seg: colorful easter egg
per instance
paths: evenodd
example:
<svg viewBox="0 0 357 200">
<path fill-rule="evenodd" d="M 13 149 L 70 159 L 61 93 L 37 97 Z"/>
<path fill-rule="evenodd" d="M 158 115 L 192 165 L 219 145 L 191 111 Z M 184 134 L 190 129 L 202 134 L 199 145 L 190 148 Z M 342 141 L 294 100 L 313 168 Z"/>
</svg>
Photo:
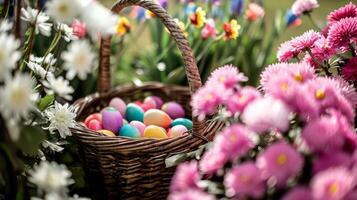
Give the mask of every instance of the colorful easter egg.
<svg viewBox="0 0 357 200">
<path fill-rule="evenodd" d="M 168 114 L 172 119 L 183 118 L 185 116 L 185 112 L 182 106 L 179 104 L 175 102 L 169 102 L 162 105 L 161 110 L 162 110 Z"/>
<path fill-rule="evenodd" d="M 122 116 L 125 116 L 126 107 L 126 103 L 120 98 L 118 97 L 113 98 L 109 103 L 109 106 L 114 108 L 118 110 Z"/>
<path fill-rule="evenodd" d="M 143 136 L 145 128 L 146 128 L 146 125 L 143 123 L 139 121 L 131 121 L 130 124 L 131 125 L 137 128 L 140 132 L 142 136 Z"/>
<path fill-rule="evenodd" d="M 160 97 L 156 96 L 150 96 L 150 98 L 151 98 L 155 101 L 156 105 L 156 108 L 159 109 L 160 109 L 163 104 L 163 101 Z"/>
<path fill-rule="evenodd" d="M 95 113 L 90 115 L 85 119 L 84 123 L 87 127 L 90 120 L 91 121 L 93 119 L 97 119 L 95 120 L 101 121 L 102 116 L 101 115 L 100 113 Z"/>
<path fill-rule="evenodd" d="M 146 112 L 145 111 L 144 118 L 144 124 L 147 125 L 154 125 L 159 126 L 165 128 L 169 127 L 172 121 L 172 119 L 164 112 L 160 110 L 156 109 L 151 109 Z"/>
<path fill-rule="evenodd" d="M 128 122 L 135 121 L 139 121 L 143 122 L 144 116 L 144 112 L 142 108 L 141 108 L 137 105 L 133 103 L 129 103 L 127 106 L 126 110 L 126 114 L 125 117 Z"/>
<path fill-rule="evenodd" d="M 186 118 L 178 118 L 174 120 L 173 120 L 170 126 L 173 127 L 177 125 L 183 125 L 189 130 L 191 130 L 193 126 L 193 125 L 192 121 Z"/>
<path fill-rule="evenodd" d="M 149 138 L 158 139 L 166 138 L 168 137 L 166 133 L 166 130 L 163 128 L 158 126 L 152 125 L 145 127 L 144 136 L 145 138 Z"/>
<path fill-rule="evenodd" d="M 95 131 L 103 129 L 102 122 L 96 119 L 93 119 L 89 121 L 87 127 L 91 130 Z"/>
<path fill-rule="evenodd" d="M 119 136 L 129 137 L 134 138 L 139 138 L 141 137 L 141 133 L 140 132 L 136 127 L 129 124 L 124 124 L 126 125 L 123 125 L 119 132 Z"/>
<path fill-rule="evenodd" d="M 184 133 L 188 131 L 188 130 L 185 126 L 181 125 L 177 125 L 173 127 L 169 130 L 168 135 L 170 137 L 179 137 L 183 135 Z"/>
<path fill-rule="evenodd" d="M 102 120 L 103 128 L 111 131 L 115 133 L 119 131 L 123 124 L 123 119 L 119 111 L 112 107 L 108 107 L 102 110 Z"/>
<path fill-rule="evenodd" d="M 144 104 L 148 106 L 152 109 L 156 108 L 159 109 L 161 108 L 159 107 L 158 107 L 156 102 L 155 99 L 150 96 L 149 96 L 145 98 L 143 102 Z"/>
<path fill-rule="evenodd" d="M 101 133 L 107 136 L 114 137 L 116 136 L 113 132 L 108 130 L 102 129 L 103 130 L 99 130 L 95 132 Z"/>
</svg>

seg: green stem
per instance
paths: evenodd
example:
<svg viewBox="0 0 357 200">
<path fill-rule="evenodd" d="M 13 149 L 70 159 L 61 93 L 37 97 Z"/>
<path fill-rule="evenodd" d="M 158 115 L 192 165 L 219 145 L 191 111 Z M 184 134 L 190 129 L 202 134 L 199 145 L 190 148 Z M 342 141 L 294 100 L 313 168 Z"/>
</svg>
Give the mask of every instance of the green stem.
<svg viewBox="0 0 357 200">
<path fill-rule="evenodd" d="M 328 67 L 327 67 L 316 59 L 313 55 L 311 51 L 311 49 L 307 49 L 308 54 L 310 55 L 314 62 L 318 64 L 323 70 L 326 74 L 326 75 L 330 75 L 332 74 L 328 71 Z"/>
<path fill-rule="evenodd" d="M 24 53 L 21 61 L 20 70 L 21 72 L 24 68 L 24 67 L 28 61 L 32 51 L 33 43 L 35 37 L 35 33 L 36 25 L 31 25 L 30 30 L 30 34 L 26 42 L 25 41 Z"/>
<path fill-rule="evenodd" d="M 356 57 L 356 50 L 351 43 L 350 45 L 349 43 L 349 47 L 351 51 L 353 57 Z"/>
<path fill-rule="evenodd" d="M 8 16 L 10 5 L 10 0 L 5 0 L 3 6 L 2 12 L 1 13 L 1 17 L 2 19 L 6 19 Z"/>
<path fill-rule="evenodd" d="M 313 19 L 310 12 L 306 14 L 308 17 L 313 26 L 318 30 L 321 31 L 321 29 Z"/>
</svg>

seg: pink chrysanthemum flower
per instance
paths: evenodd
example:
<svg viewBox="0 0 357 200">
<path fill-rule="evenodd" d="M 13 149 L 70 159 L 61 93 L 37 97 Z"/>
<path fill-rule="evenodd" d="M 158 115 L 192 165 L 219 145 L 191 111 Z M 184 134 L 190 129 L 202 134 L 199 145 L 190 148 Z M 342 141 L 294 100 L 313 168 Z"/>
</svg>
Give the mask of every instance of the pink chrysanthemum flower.
<svg viewBox="0 0 357 200">
<path fill-rule="evenodd" d="M 348 166 L 351 162 L 351 160 L 350 155 L 344 152 L 340 151 L 332 151 L 334 152 L 329 152 L 321 154 L 318 155 L 316 159 L 313 163 L 313 173 L 315 174 L 328 169 L 328 168 L 340 166 Z"/>
<path fill-rule="evenodd" d="M 197 188 L 197 183 L 200 179 L 198 171 L 198 166 L 196 161 L 193 161 L 185 163 L 179 165 L 176 170 L 174 177 L 172 179 L 170 189 L 171 192 L 180 191 L 184 191 L 188 189 L 192 189 Z"/>
<path fill-rule="evenodd" d="M 238 113 L 242 113 L 247 105 L 256 99 L 261 97 L 261 94 L 256 88 L 247 86 L 233 93 L 231 97 L 227 99 L 226 100 L 224 104 L 225 104 L 228 110 L 229 111 L 233 114 Z"/>
<path fill-rule="evenodd" d="M 305 13 L 310 12 L 314 9 L 320 6 L 319 5 L 317 1 L 318 0 L 296 0 L 292 6 L 292 8 L 291 9 L 293 14 L 298 16 Z"/>
<path fill-rule="evenodd" d="M 206 22 L 205 26 L 204 27 L 201 32 L 201 37 L 204 39 L 208 39 L 209 37 L 214 38 L 216 38 L 217 32 L 215 25 L 215 21 L 212 19 L 208 19 Z"/>
<path fill-rule="evenodd" d="M 304 161 L 302 157 L 298 151 L 290 145 L 284 142 L 277 142 L 272 144 L 266 148 L 263 152 L 258 155 L 257 161 L 257 165 L 262 171 L 262 175 L 267 178 L 271 180 L 271 182 L 275 183 L 279 186 L 285 185 L 287 181 L 291 178 L 295 177 L 301 170 L 303 166 Z"/>
<path fill-rule="evenodd" d="M 249 104 L 244 111 L 241 117 L 243 122 L 247 125 L 247 127 L 256 132 L 260 133 L 264 133 L 271 130 L 285 132 L 289 127 L 290 122 L 289 120 L 291 112 L 284 102 L 281 101 L 281 100 L 270 97 L 265 97 L 256 100 Z"/>
<path fill-rule="evenodd" d="M 334 77 L 329 79 L 333 82 L 342 94 L 350 103 L 353 108 L 356 108 L 357 104 L 357 93 L 355 88 L 353 84 L 348 83 L 347 81 L 340 77 Z M 357 65 L 356 66 L 357 68 Z"/>
<path fill-rule="evenodd" d="M 193 115 L 198 117 L 201 120 L 205 118 L 205 116 L 214 114 L 217 110 L 217 106 L 224 102 L 225 95 L 228 91 L 221 85 L 216 85 L 214 86 L 205 86 L 196 91 L 196 93 L 192 96 L 191 105 L 193 109 Z"/>
<path fill-rule="evenodd" d="M 242 73 L 240 73 L 236 67 L 232 65 L 226 65 L 224 66 L 219 68 L 213 71 L 206 84 L 209 87 L 215 87 L 218 83 L 218 85 L 222 85 L 227 89 L 233 88 L 240 82 L 242 82 L 247 81 L 247 77 Z"/>
<path fill-rule="evenodd" d="M 282 199 L 283 200 L 313 200 L 313 198 L 311 192 L 308 188 L 301 186 L 296 186 L 285 195 Z"/>
<path fill-rule="evenodd" d="M 337 22 L 341 20 L 341 19 L 353 17 L 357 17 L 357 6 L 350 2 L 350 3 L 342 7 L 335 10 L 328 15 L 329 24 Z"/>
<path fill-rule="evenodd" d="M 253 162 L 247 162 L 235 167 L 225 175 L 224 182 L 225 188 L 226 186 L 228 196 L 235 197 L 245 199 L 246 197 L 250 197 L 257 198 L 261 197 L 265 189 L 265 184 L 260 171 Z"/>
<path fill-rule="evenodd" d="M 287 63 L 283 62 L 282 63 L 278 63 L 272 64 L 266 67 L 262 73 L 261 74 L 261 78 L 260 83 L 263 87 L 263 89 L 265 88 L 264 86 L 273 79 L 279 74 L 279 75 L 287 72 L 289 67 L 291 66 L 291 63 Z"/>
<path fill-rule="evenodd" d="M 312 193 L 315 200 L 341 200 L 345 198 L 347 194 L 352 191 L 356 184 L 355 177 L 347 168 L 341 167 L 333 168 L 319 173 L 316 175 L 314 177 L 311 184 Z"/>
<path fill-rule="evenodd" d="M 354 58 L 349 59 L 345 66 L 342 69 L 342 74 L 345 79 L 348 80 L 354 81 L 357 80 L 357 57 L 352 57 Z"/>
<path fill-rule="evenodd" d="M 216 148 L 217 148 L 228 157 L 233 160 L 240 156 L 245 154 L 256 145 L 256 141 L 254 140 L 257 136 L 245 127 L 246 126 L 240 125 L 233 125 L 224 129 L 222 132 L 217 135 L 215 139 L 213 144 L 215 149 Z"/>
<path fill-rule="evenodd" d="M 168 200 L 213 200 L 217 199 L 213 196 L 202 191 L 195 189 L 197 190 L 184 190 L 186 191 L 172 193 L 168 196 Z"/>
<path fill-rule="evenodd" d="M 203 155 L 203 156 L 199 164 L 199 167 L 201 171 L 205 174 L 211 174 L 215 173 L 223 167 L 228 160 L 228 159 L 227 155 L 218 149 L 217 148 L 213 148 L 209 150 Z"/>
<path fill-rule="evenodd" d="M 314 46 L 311 50 L 313 57 L 322 63 L 325 61 L 328 61 L 336 52 L 334 48 L 331 48 L 331 46 L 328 41 L 325 37 L 321 37 L 321 38 L 317 40 L 314 44 Z"/>
<path fill-rule="evenodd" d="M 357 17 L 353 17 L 355 18 L 345 18 L 335 23 L 330 27 L 327 39 L 332 48 L 335 48 L 344 52 L 349 50 L 352 43 L 356 43 L 357 41 Z"/>
<path fill-rule="evenodd" d="M 322 35 L 316 31 L 310 30 L 303 34 L 290 40 L 291 41 L 284 42 L 279 48 L 277 54 L 277 56 L 280 62 L 283 62 L 288 61 L 293 58 L 298 56 L 301 53 L 309 49 L 313 48 L 316 41 L 322 37 Z"/>
</svg>

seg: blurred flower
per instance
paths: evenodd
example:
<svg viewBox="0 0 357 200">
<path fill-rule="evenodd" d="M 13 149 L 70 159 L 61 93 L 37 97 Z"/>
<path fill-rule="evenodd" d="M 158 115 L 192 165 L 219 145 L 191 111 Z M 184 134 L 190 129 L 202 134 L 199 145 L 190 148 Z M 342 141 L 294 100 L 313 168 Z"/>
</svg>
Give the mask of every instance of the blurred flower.
<svg viewBox="0 0 357 200">
<path fill-rule="evenodd" d="M 56 78 L 53 76 L 48 76 L 46 81 L 43 82 L 44 87 L 46 87 L 46 89 L 45 89 L 48 94 L 56 94 L 61 97 L 62 97 L 67 100 L 72 100 L 72 96 L 71 95 L 74 91 L 74 89 L 69 85 L 69 81 L 60 76 L 57 78 Z"/>
<path fill-rule="evenodd" d="M 328 168 L 340 166 L 348 166 L 351 162 L 351 160 L 350 155 L 342 151 L 333 151 L 335 150 L 332 151 L 318 154 L 316 159 L 314 160 L 313 165 L 313 173 L 315 174 L 322 171 L 327 170 Z"/>
<path fill-rule="evenodd" d="M 349 170 L 344 167 L 335 167 L 337 168 L 332 168 L 319 173 L 315 176 L 313 178 L 311 185 L 313 198 L 317 200 L 333 200 L 344 199 L 348 193 L 352 191 L 356 184 L 355 177 Z"/>
<path fill-rule="evenodd" d="M 277 99 L 270 97 L 265 97 L 256 100 L 250 103 L 245 109 L 242 115 L 242 121 L 252 130 L 259 133 L 263 133 L 267 131 L 274 130 L 285 132 L 289 127 L 290 122 L 289 120 L 291 112 L 289 108 L 281 101 Z"/>
<path fill-rule="evenodd" d="M 200 161 L 199 165 L 199 169 L 205 174 L 211 174 L 215 173 L 223 167 L 228 160 L 228 155 L 220 151 L 220 150 L 216 148 L 212 148 L 205 152 L 205 153 Z"/>
<path fill-rule="evenodd" d="M 228 89 L 234 88 L 239 82 L 242 82 L 247 81 L 247 77 L 245 77 L 243 73 L 240 73 L 236 67 L 232 65 L 226 65 L 218 68 L 213 71 L 208 79 L 207 84 L 206 82 L 207 87 L 213 87 L 217 85 L 221 85 Z"/>
<path fill-rule="evenodd" d="M 250 197 L 255 198 L 260 198 L 263 194 L 265 190 L 265 184 L 260 171 L 253 162 L 246 162 L 234 167 L 225 175 L 224 182 L 228 195 L 242 198 Z"/>
<path fill-rule="evenodd" d="M 353 84 L 351 84 L 341 77 L 337 76 L 338 77 L 334 77 L 330 78 L 330 81 L 337 87 L 340 92 L 350 103 L 353 108 L 355 108 L 357 105 L 357 92 Z"/>
<path fill-rule="evenodd" d="M 29 171 L 29 176 L 30 174 L 29 181 L 31 182 L 37 186 L 39 191 L 43 191 L 47 193 L 60 193 L 65 191 L 67 186 L 74 183 L 74 182 L 71 178 L 70 180 L 71 173 L 67 168 L 65 165 L 60 165 L 54 162 L 42 161 L 39 165 L 35 165 L 34 169 Z"/>
<path fill-rule="evenodd" d="M 168 197 L 168 200 L 204 200 L 215 200 L 215 197 L 202 191 L 198 190 L 194 190 L 190 189 L 192 190 L 187 190 L 180 192 L 171 193 Z"/>
<path fill-rule="evenodd" d="M 328 15 L 329 24 L 331 24 L 339 21 L 342 19 L 346 18 L 357 17 L 357 6 L 350 2 L 350 3 L 346 5 L 343 7 L 337 9 L 332 12 Z"/>
<path fill-rule="evenodd" d="M 27 117 L 30 111 L 35 109 L 35 101 L 37 100 L 38 94 L 34 91 L 35 84 L 34 80 L 27 74 L 16 73 L 14 77 L 7 77 L 5 80 L 5 85 L 0 88 L 0 94 L 1 98 L 0 105 L 0 109 L 3 116 L 10 119 L 11 118 L 17 121 L 22 117 Z"/>
<path fill-rule="evenodd" d="M 263 176 L 270 179 L 274 182 L 279 186 L 285 185 L 288 179 L 295 177 L 302 169 L 304 162 L 303 158 L 297 150 L 290 145 L 284 142 L 276 142 L 267 147 L 263 152 L 259 154 L 257 160 L 257 164 L 258 168 L 262 170 Z"/>
<path fill-rule="evenodd" d="M 73 34 L 80 39 L 84 38 L 86 34 L 86 25 L 80 21 L 78 20 L 74 20 L 71 26 L 73 31 Z"/>
<path fill-rule="evenodd" d="M 245 12 L 245 18 L 246 18 L 250 21 L 256 21 L 256 20 L 261 18 L 265 15 L 265 11 L 264 11 L 263 7 L 262 7 L 259 5 L 255 3 L 250 3 L 248 6 L 248 7 Z"/>
<path fill-rule="evenodd" d="M 35 32 L 36 34 L 40 33 L 45 36 L 49 37 L 51 34 L 52 23 L 48 23 L 49 17 L 44 13 L 30 7 L 27 7 L 27 9 L 22 8 L 21 10 L 22 16 L 21 14 L 21 19 L 28 22 L 33 26 L 35 27 Z"/>
<path fill-rule="evenodd" d="M 231 39 L 236 39 L 238 37 L 239 33 L 239 31 L 241 27 L 238 23 L 236 19 L 235 21 L 234 19 L 229 22 L 225 23 L 224 22 L 223 28 L 225 32 L 225 38 L 226 40 Z"/>
<path fill-rule="evenodd" d="M 200 7 L 198 7 L 195 11 L 195 13 L 191 14 L 190 19 L 192 24 L 196 26 L 198 28 L 200 28 L 205 24 L 206 20 L 206 12 Z"/>
<path fill-rule="evenodd" d="M 328 61 L 336 52 L 337 51 L 333 48 L 332 48 L 327 39 L 323 36 L 315 42 L 312 49 L 311 50 L 313 57 L 322 63 L 325 61 Z M 317 62 L 316 64 L 318 64 Z"/>
<path fill-rule="evenodd" d="M 50 53 L 45 56 L 47 57 L 37 57 L 33 55 L 30 55 L 30 61 L 33 62 L 46 66 L 49 66 L 50 68 L 54 66 L 57 60 L 54 56 L 54 54 Z"/>
<path fill-rule="evenodd" d="M 295 50 L 293 44 L 291 40 L 287 41 L 286 41 L 281 44 L 280 45 L 277 52 L 277 57 L 280 62 L 285 62 L 289 61 L 293 58 L 297 58 L 300 52 L 296 51 Z"/>
<path fill-rule="evenodd" d="M 291 27 L 295 27 L 300 26 L 302 22 L 299 16 L 293 14 L 291 10 L 288 10 L 286 13 L 285 17 L 285 21 L 287 25 L 287 26 Z"/>
<path fill-rule="evenodd" d="M 185 14 L 189 16 L 190 15 L 194 13 L 195 13 L 195 12 L 197 8 L 196 4 L 193 2 L 196 0 L 189 0 L 185 3 L 187 3 L 185 10 Z"/>
<path fill-rule="evenodd" d="M 216 28 L 215 27 L 215 21 L 212 19 L 208 19 L 206 22 L 205 26 L 204 27 L 201 32 L 201 37 L 204 39 L 208 39 L 209 37 L 216 38 L 217 32 Z"/>
<path fill-rule="evenodd" d="M 52 71 L 53 72 L 52 68 L 48 68 L 50 69 L 47 71 L 41 66 L 42 65 L 36 62 L 34 62 L 30 60 L 27 64 L 27 66 L 34 74 L 38 76 L 42 79 L 45 79 L 46 77 L 53 76 L 53 75 Z"/>
<path fill-rule="evenodd" d="M 302 14 L 304 14 L 310 12 L 314 9 L 320 6 L 319 5 L 317 1 L 318 0 L 296 0 L 292 6 L 292 8 L 291 9 L 293 14 L 298 16 Z"/>
<path fill-rule="evenodd" d="M 231 13 L 237 15 L 237 16 L 241 15 L 242 10 L 243 8 L 243 4 L 244 0 L 231 0 L 230 3 L 230 9 Z"/>
<path fill-rule="evenodd" d="M 146 10 L 143 8 L 139 6 L 133 6 L 133 7 L 130 14 L 131 17 L 136 19 L 139 22 L 143 22 L 145 20 Z"/>
<path fill-rule="evenodd" d="M 329 30 L 327 39 L 332 48 L 336 48 L 342 51 L 345 51 L 350 50 L 350 45 L 354 43 L 356 44 L 357 42 L 357 17 L 353 18 L 345 18 L 335 23 L 331 26 Z"/>
<path fill-rule="evenodd" d="M 129 22 L 127 18 L 123 17 L 119 17 L 119 18 L 116 29 L 116 33 L 120 36 L 121 36 L 129 32 L 130 32 L 131 27 Z"/>
<path fill-rule="evenodd" d="M 47 140 L 45 140 L 42 142 L 42 146 L 45 148 L 48 148 L 53 151 L 56 152 L 60 152 L 64 150 L 65 149 L 58 144 L 59 142 L 54 143 Z"/>
<path fill-rule="evenodd" d="M 180 29 L 183 33 L 186 38 L 188 36 L 188 32 L 186 30 L 185 24 L 177 18 L 175 18 L 174 21 L 176 22 Z"/>
<path fill-rule="evenodd" d="M 16 39 L 13 35 L 9 35 L 5 33 L 0 33 L 0 46 L 4 48 L 0 48 L 0 81 L 5 79 L 4 78 L 8 75 L 10 75 L 10 70 L 15 68 L 16 66 L 16 62 L 21 58 L 21 54 L 18 50 L 20 46 L 20 41 Z"/>
<path fill-rule="evenodd" d="M 313 198 L 311 192 L 308 188 L 301 186 L 297 186 L 290 190 L 287 194 L 283 196 L 282 200 L 313 200 Z"/>
<path fill-rule="evenodd" d="M 86 79 L 88 73 L 91 73 L 93 62 L 95 58 L 95 54 L 94 53 L 91 49 L 91 47 L 88 41 L 84 40 L 78 40 L 80 41 L 75 41 L 70 44 L 67 51 L 63 53 L 61 57 L 64 61 L 64 68 L 68 70 L 66 75 L 68 79 L 73 79 L 75 75 L 79 75 L 77 76 L 82 80 Z"/>
<path fill-rule="evenodd" d="M 232 94 L 231 98 L 226 99 L 224 103 L 229 111 L 233 114 L 238 113 L 242 113 L 246 107 L 248 105 L 256 99 L 261 97 L 261 93 L 256 89 L 253 87 L 251 87 L 247 86 L 240 89 Z"/>
<path fill-rule="evenodd" d="M 60 103 L 56 102 L 55 102 L 54 106 L 50 107 L 46 110 L 45 111 L 45 115 L 48 117 L 50 124 L 48 128 L 51 133 L 54 133 L 55 130 L 57 130 L 62 138 L 65 138 L 72 135 L 70 130 L 68 129 L 75 126 L 75 119 L 76 115 L 75 112 L 76 108 L 66 103 L 67 104 L 61 105 Z"/>
<path fill-rule="evenodd" d="M 165 9 L 166 9 L 168 5 L 168 1 L 166 0 L 157 0 L 160 5 Z"/>
<path fill-rule="evenodd" d="M 57 21 L 63 23 L 71 23 L 75 17 L 76 17 L 80 14 L 81 10 L 80 4 L 79 4 L 78 0 L 53 0 L 46 3 L 47 12 L 49 16 L 50 16 Z"/>
<path fill-rule="evenodd" d="M 342 75 L 346 80 L 353 81 L 357 80 L 357 57 L 352 57 L 354 58 L 349 59 L 347 63 L 343 66 L 342 71 Z"/>
<path fill-rule="evenodd" d="M 190 162 L 184 163 L 179 165 L 176 170 L 175 174 L 171 181 L 170 191 L 172 192 L 181 191 L 185 191 L 185 190 L 198 188 L 197 184 L 200 179 L 198 170 L 198 166 L 196 161 L 192 161 Z"/>
<path fill-rule="evenodd" d="M 3 19 L 2 19 L 0 23 L 0 32 L 7 32 L 11 30 L 13 26 L 13 23 L 8 21 L 9 20 Z"/>
<path fill-rule="evenodd" d="M 216 136 L 214 142 L 213 141 L 214 148 L 218 149 L 228 157 L 232 160 L 234 160 L 243 155 L 244 155 L 251 149 L 256 145 L 257 136 L 252 132 L 248 129 L 245 126 L 236 124 L 237 125 L 233 125 L 226 128 L 220 133 Z"/>
<path fill-rule="evenodd" d="M 73 32 L 73 29 L 66 24 L 61 24 L 60 22 L 57 26 L 57 28 L 62 34 L 62 38 L 67 42 L 71 42 L 69 41 L 73 40 L 77 39 Z"/>
</svg>

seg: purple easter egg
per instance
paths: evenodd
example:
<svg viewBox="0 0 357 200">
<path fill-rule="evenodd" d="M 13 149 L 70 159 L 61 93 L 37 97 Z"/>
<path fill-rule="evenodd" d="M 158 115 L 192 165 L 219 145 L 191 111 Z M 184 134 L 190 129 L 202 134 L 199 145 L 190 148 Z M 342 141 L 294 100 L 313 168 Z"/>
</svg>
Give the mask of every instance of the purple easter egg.
<svg viewBox="0 0 357 200">
<path fill-rule="evenodd" d="M 111 99 L 110 103 L 109 101 L 109 106 L 114 108 L 118 110 L 120 112 L 121 116 L 125 116 L 126 107 L 126 103 L 120 98 L 118 97 L 114 97 L 116 98 Z"/>
<path fill-rule="evenodd" d="M 116 133 L 119 131 L 123 124 L 123 119 L 119 111 L 111 107 L 108 107 L 102 110 L 102 120 L 103 128 L 111 131 L 115 133 Z"/>
<path fill-rule="evenodd" d="M 143 137 L 144 131 L 146 127 L 147 126 L 143 123 L 139 121 L 131 121 L 129 124 L 137 128 L 140 132 L 142 137 Z"/>
<path fill-rule="evenodd" d="M 159 97 L 157 96 L 149 96 L 150 98 L 154 100 L 156 104 L 156 108 L 159 109 L 160 109 L 163 104 L 163 100 Z"/>
<path fill-rule="evenodd" d="M 161 110 L 167 113 L 172 119 L 183 118 L 185 116 L 185 112 L 182 106 L 179 104 L 175 102 L 169 102 L 162 105 Z"/>
</svg>

